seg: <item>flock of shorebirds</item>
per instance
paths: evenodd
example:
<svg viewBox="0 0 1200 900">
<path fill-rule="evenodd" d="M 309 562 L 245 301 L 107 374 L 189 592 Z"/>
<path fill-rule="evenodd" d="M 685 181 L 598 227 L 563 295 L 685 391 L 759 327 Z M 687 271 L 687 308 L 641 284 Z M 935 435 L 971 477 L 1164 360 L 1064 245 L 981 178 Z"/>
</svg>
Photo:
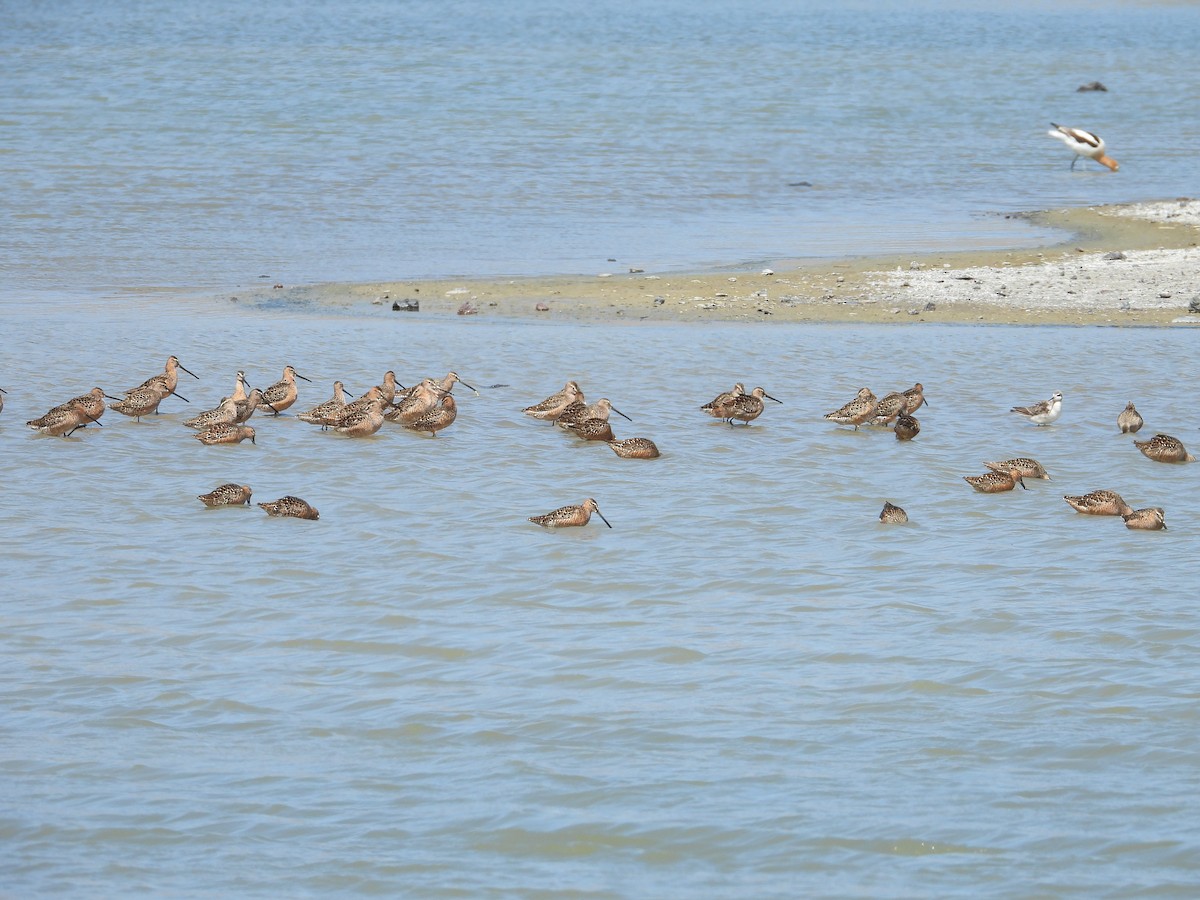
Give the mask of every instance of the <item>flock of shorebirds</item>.
<svg viewBox="0 0 1200 900">
<path fill-rule="evenodd" d="M 334 381 L 332 398 L 296 416 L 299 420 L 351 437 L 373 436 L 388 421 L 434 437 L 455 422 L 458 410 L 451 391 L 456 383 L 480 394 L 451 370 L 443 379 L 426 378 L 409 388 L 397 382 L 395 372 L 387 371 L 380 383 L 356 399 L 348 399 L 342 381 Z M 106 408 L 136 419 L 157 413 L 160 403 L 170 395 L 187 401 L 177 391 L 179 370 L 196 377 L 172 355 L 162 371 L 118 398 L 97 387 L 50 409 L 46 414 L 25 424 L 41 434 L 66 437 L 92 424 L 99 426 Z M 278 382 L 265 389 L 250 388 L 242 371 L 237 372 L 233 392 L 216 406 L 184 421 L 203 445 L 255 442 L 256 431 L 245 423 L 259 410 L 277 416 L 298 402 L 297 379 L 310 381 L 288 364 Z M 629 419 L 605 397 L 588 404 L 577 381 L 568 381 L 561 390 L 522 411 L 527 416 L 558 425 L 584 441 L 603 441 L 622 459 L 655 459 L 661 455 L 655 443 L 646 437 L 616 439 L 609 419 L 611 412 Z M 842 426 L 890 428 L 898 441 L 912 441 L 921 431 L 914 413 L 927 403 L 921 383 L 879 398 L 865 386 L 849 402 L 823 417 Z M 1081 496 L 1064 496 L 1064 500 L 1081 514 L 1121 516 L 1130 529 L 1165 530 L 1164 509 L 1156 507 L 1134 510 L 1113 490 L 1097 490 Z M 708 416 L 745 427 L 765 413 L 766 400 L 782 403 L 759 386 L 748 392 L 742 382 L 699 407 Z M 1038 461 L 1023 457 L 985 463 L 987 473 L 963 477 L 972 488 L 983 493 L 997 493 L 1025 487 L 1024 478 L 1050 479 Z M 528 520 L 546 528 L 585 526 L 594 512 L 611 528 L 593 497 L 579 504 L 562 507 Z M 1196 461 L 1177 437 L 1159 433 L 1149 440 L 1133 442 L 1147 458 L 1166 464 Z M 1047 401 L 1011 408 L 1037 426 L 1052 424 L 1062 415 L 1063 395 L 1056 391 Z M 290 495 L 258 505 L 270 515 L 315 520 L 320 513 L 305 500 Z M 197 498 L 209 507 L 250 505 L 251 488 L 229 482 Z M 1116 419 L 1120 433 L 1135 434 L 1144 422 L 1131 401 Z M 887 502 L 879 516 L 881 523 L 896 524 L 909 521 L 904 509 Z M 5 390 L 0 389 L 0 407 L 3 411 Z"/>
</svg>

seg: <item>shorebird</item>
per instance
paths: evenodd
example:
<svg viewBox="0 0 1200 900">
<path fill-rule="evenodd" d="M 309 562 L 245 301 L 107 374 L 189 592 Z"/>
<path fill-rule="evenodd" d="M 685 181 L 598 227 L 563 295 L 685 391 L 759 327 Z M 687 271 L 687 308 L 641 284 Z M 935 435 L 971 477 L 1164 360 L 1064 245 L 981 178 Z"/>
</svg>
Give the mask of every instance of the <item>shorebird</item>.
<svg viewBox="0 0 1200 900">
<path fill-rule="evenodd" d="M 330 426 L 339 433 L 352 437 L 363 437 L 373 435 L 379 431 L 384 421 L 383 407 L 385 402 L 382 396 L 378 396 L 370 401 L 366 406 L 344 412 L 330 421 Z"/>
<path fill-rule="evenodd" d="M 908 405 L 906 411 L 910 414 L 914 413 L 923 405 L 928 405 L 923 393 L 923 385 L 918 382 L 912 387 L 902 392 L 906 398 Z"/>
<path fill-rule="evenodd" d="M 198 432 L 194 437 L 204 445 L 231 444 L 239 443 L 246 439 L 250 439 L 252 443 L 256 443 L 255 437 L 256 433 L 254 428 L 244 425 L 236 425 L 229 423 L 225 423 L 213 426 L 203 431 Z"/>
<path fill-rule="evenodd" d="M 584 400 L 584 395 L 577 382 L 573 381 L 568 381 L 563 389 L 548 397 L 544 400 L 523 410 L 524 414 L 540 420 L 553 421 L 572 403 Z"/>
<path fill-rule="evenodd" d="M 307 423 L 321 425 L 323 429 L 328 427 L 329 419 L 336 418 L 348 403 L 345 393 L 343 382 L 335 380 L 332 398 L 303 413 L 297 415 L 298 419 Z M 382 387 L 386 390 L 386 386 Z"/>
<path fill-rule="evenodd" d="M 276 408 L 266 400 L 263 390 L 254 388 L 245 400 L 235 400 L 235 424 L 242 424 L 249 420 L 257 409 L 261 406 L 265 406 L 277 414 Z"/>
<path fill-rule="evenodd" d="M 701 406 L 700 409 L 715 418 L 725 420 L 727 416 L 725 409 L 731 401 L 738 397 L 745 395 L 744 383 L 738 382 L 730 390 L 717 395 L 713 400 Z"/>
<path fill-rule="evenodd" d="M 238 485 L 234 483 L 226 483 L 205 494 L 198 495 L 198 499 L 207 507 L 212 508 L 223 506 L 249 505 L 252 492 L 249 486 Z"/>
<path fill-rule="evenodd" d="M 291 517 L 308 520 L 319 520 L 319 512 L 307 502 L 300 498 L 288 495 L 271 502 L 256 504 L 261 508 L 265 510 L 269 516 L 278 517 Z"/>
<path fill-rule="evenodd" d="M 51 410 L 38 419 L 27 421 L 26 425 L 33 430 L 46 435 L 68 437 L 76 430 L 86 426 L 91 419 L 80 408 L 68 405 L 62 405 Z"/>
<path fill-rule="evenodd" d="M 1079 513 L 1090 515 L 1123 516 L 1134 511 L 1125 502 L 1119 494 L 1110 490 L 1096 490 L 1084 495 L 1076 496 L 1064 496 L 1064 500 Z"/>
<path fill-rule="evenodd" d="M 1013 407 L 1010 411 L 1023 415 L 1030 421 L 1039 426 L 1051 423 L 1057 420 L 1061 414 L 1063 397 L 1061 392 L 1056 391 L 1049 399 L 1029 406 Z"/>
<path fill-rule="evenodd" d="M 1122 515 L 1127 528 L 1138 530 L 1166 530 L 1164 509 L 1155 507 L 1133 510 Z"/>
<path fill-rule="evenodd" d="M 1050 477 L 1042 465 L 1035 460 L 1028 458 L 1015 458 L 997 462 L 984 462 L 985 467 L 997 472 L 1006 472 L 1017 471 L 1025 478 L 1029 478 L 1045 480 L 1050 480 Z"/>
<path fill-rule="evenodd" d="M 582 504 L 561 507 L 543 515 L 529 517 L 529 521 L 546 528 L 554 528 L 576 526 L 583 526 L 588 524 L 592 512 L 596 512 L 608 527 L 613 527 L 599 510 L 596 500 L 588 497 Z"/>
<path fill-rule="evenodd" d="M 104 402 L 105 398 L 116 400 L 120 399 L 106 394 L 100 387 L 94 387 L 90 392 L 71 399 L 61 406 L 76 408 L 85 414 L 84 423 L 93 422 L 97 423 L 103 415 L 106 408 Z"/>
<path fill-rule="evenodd" d="M 395 372 L 390 370 L 385 373 L 382 381 L 379 386 L 386 404 L 390 405 L 394 402 L 398 387 L 403 390 L 405 387 L 397 382 Z M 335 390 L 335 399 L 336 397 L 336 388 Z"/>
<path fill-rule="evenodd" d="M 429 433 L 432 437 L 436 437 L 437 432 L 446 428 L 455 421 L 457 414 L 456 402 L 452 394 L 447 393 L 442 397 L 440 406 L 436 406 L 410 423 L 403 423 L 405 427 L 415 431 Z"/>
<path fill-rule="evenodd" d="M 238 401 L 246 400 L 248 397 L 248 392 L 249 386 L 243 371 L 237 371 L 235 378 L 235 387 L 234 392 L 230 395 L 233 400 Z"/>
<path fill-rule="evenodd" d="M 570 404 L 559 417 L 554 420 L 556 425 L 566 428 L 579 424 L 588 419 L 608 420 L 610 412 L 614 412 L 632 422 L 628 416 L 613 406 L 608 398 L 600 398 L 596 403 L 588 405 L 579 400 Z"/>
<path fill-rule="evenodd" d="M 1104 140 L 1092 133 L 1082 129 L 1060 125 L 1050 122 L 1054 130 L 1049 131 L 1048 135 L 1062 141 L 1073 154 L 1070 168 L 1072 169 L 1080 156 L 1093 159 L 1113 171 L 1117 171 L 1119 167 L 1118 162 L 1105 154 L 1106 146 Z"/>
<path fill-rule="evenodd" d="M 611 442 L 615 439 L 610 423 L 607 418 L 590 417 L 581 421 L 568 424 L 565 428 L 584 441 L 598 441 Z"/>
<path fill-rule="evenodd" d="M 237 401 L 230 397 L 224 399 L 218 407 L 203 412 L 184 421 L 183 424 L 187 427 L 199 430 L 204 430 L 216 425 L 234 423 L 237 417 Z"/>
<path fill-rule="evenodd" d="M 764 398 L 782 404 L 780 400 L 766 393 L 764 388 L 760 386 L 755 388 L 750 394 L 735 397 L 723 409 L 726 414 L 725 418 L 732 428 L 735 419 L 743 421 L 748 426 L 750 422 L 759 417 L 765 408 Z"/>
<path fill-rule="evenodd" d="M 848 425 L 853 425 L 856 431 L 859 425 L 867 421 L 872 415 L 876 405 L 876 398 L 869 388 L 864 387 L 860 389 L 855 398 L 837 410 L 826 414 L 824 418 L 837 424 Z"/>
<path fill-rule="evenodd" d="M 175 392 L 159 385 L 134 389 L 127 393 L 124 399 L 118 402 L 109 404 L 109 408 L 124 415 L 136 418 L 139 422 L 141 417 L 157 412 L 160 403 L 167 395 Z"/>
<path fill-rule="evenodd" d="M 904 441 L 912 440 L 920 431 L 920 425 L 918 419 L 907 413 L 901 413 L 897 418 L 896 423 L 893 429 L 897 440 Z"/>
<path fill-rule="evenodd" d="M 409 395 L 385 413 L 385 419 L 390 422 L 395 422 L 404 425 L 412 424 L 436 407 L 444 393 L 432 379 L 427 378 L 410 390 Z"/>
<path fill-rule="evenodd" d="M 286 365 L 283 371 L 282 380 L 271 386 L 263 392 L 263 397 L 272 407 L 277 415 L 289 408 L 295 403 L 298 397 L 298 390 L 295 380 L 299 378 L 306 381 L 311 380 L 301 375 L 290 365 Z"/>
<path fill-rule="evenodd" d="M 652 440 L 642 437 L 635 437 L 622 440 L 612 440 L 607 443 L 618 457 L 630 459 L 654 459 L 660 456 L 659 450 Z"/>
<path fill-rule="evenodd" d="M 903 524 L 909 521 L 908 517 L 904 509 L 885 501 L 883 508 L 879 516 L 879 522 L 887 524 Z"/>
<path fill-rule="evenodd" d="M 1119 415 L 1117 419 L 1117 424 L 1121 433 L 1136 433 L 1143 427 L 1144 421 L 1142 417 L 1136 409 L 1133 402 L 1129 401 L 1126 407 Z"/>
<path fill-rule="evenodd" d="M 176 356 L 172 355 L 167 360 L 164 367 L 164 372 L 151 377 L 141 384 L 139 388 L 159 387 L 163 389 L 164 394 L 173 393 L 177 387 L 178 379 L 178 369 L 182 369 L 194 378 L 199 378 L 197 376 L 181 364 Z"/>
<path fill-rule="evenodd" d="M 964 476 L 964 480 L 977 491 L 984 493 L 994 493 L 1012 491 L 1018 483 L 1026 490 L 1021 472 L 1014 470 L 1004 472 L 990 471 L 984 474 L 976 476 Z"/>
<path fill-rule="evenodd" d="M 908 413 L 908 399 L 902 392 L 891 392 L 878 401 L 867 424 L 874 426 L 885 426 L 890 424 L 902 413 Z"/>
<path fill-rule="evenodd" d="M 450 371 L 440 382 L 436 382 L 441 391 L 450 392 L 455 383 L 460 383 L 465 387 L 472 391 L 476 396 L 480 396 L 479 391 L 475 388 L 461 379 L 459 375 L 454 371 Z"/>
<path fill-rule="evenodd" d="M 1148 458 L 1157 461 L 1167 463 L 1182 463 L 1195 461 L 1195 457 L 1189 453 L 1178 438 L 1160 433 L 1147 441 L 1133 441 L 1134 445 Z"/>
</svg>

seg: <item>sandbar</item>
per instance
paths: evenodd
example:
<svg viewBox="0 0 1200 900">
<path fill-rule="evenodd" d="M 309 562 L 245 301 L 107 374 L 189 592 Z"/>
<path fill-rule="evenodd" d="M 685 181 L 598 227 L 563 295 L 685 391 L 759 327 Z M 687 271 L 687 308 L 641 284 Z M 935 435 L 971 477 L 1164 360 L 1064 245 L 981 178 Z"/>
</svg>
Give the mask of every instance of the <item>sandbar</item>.
<svg viewBox="0 0 1200 900">
<path fill-rule="evenodd" d="M 1189 312 L 1189 304 L 1200 308 L 1200 200 L 1181 198 L 1162 201 L 1023 213 L 1031 222 L 1063 231 L 1063 241 L 1035 249 L 987 250 L 792 262 L 702 273 L 652 272 L 635 268 L 572 276 L 472 278 L 262 287 L 243 293 L 239 301 L 353 307 L 373 306 L 389 315 L 468 315 L 579 321 L 677 322 L 954 323 L 1160 326 L 1200 324 L 1200 312 Z"/>
</svg>

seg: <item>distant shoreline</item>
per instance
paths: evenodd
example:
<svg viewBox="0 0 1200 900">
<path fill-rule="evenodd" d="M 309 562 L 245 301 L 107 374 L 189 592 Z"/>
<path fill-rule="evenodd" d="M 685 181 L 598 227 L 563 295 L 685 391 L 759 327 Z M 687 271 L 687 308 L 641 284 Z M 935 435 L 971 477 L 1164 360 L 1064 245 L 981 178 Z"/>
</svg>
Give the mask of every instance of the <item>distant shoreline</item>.
<svg viewBox="0 0 1200 900">
<path fill-rule="evenodd" d="M 258 288 L 240 294 L 239 303 L 302 303 L 336 307 L 374 307 L 391 315 L 453 315 L 467 303 L 477 316 L 563 321 L 898 323 L 1068 324 L 1141 325 L 1200 324 L 1200 314 L 1188 314 L 1189 301 L 1200 295 L 1200 200 L 1185 199 L 1029 213 L 1030 221 L 1064 231 L 1064 240 L 1042 248 L 949 252 L 814 261 L 775 271 L 761 269 L 690 274 L 615 270 L 590 276 L 550 276 L 515 278 L 456 278 Z M 420 306 L 418 312 L 392 311 L 394 302 L 406 307 L 413 300 Z"/>
</svg>

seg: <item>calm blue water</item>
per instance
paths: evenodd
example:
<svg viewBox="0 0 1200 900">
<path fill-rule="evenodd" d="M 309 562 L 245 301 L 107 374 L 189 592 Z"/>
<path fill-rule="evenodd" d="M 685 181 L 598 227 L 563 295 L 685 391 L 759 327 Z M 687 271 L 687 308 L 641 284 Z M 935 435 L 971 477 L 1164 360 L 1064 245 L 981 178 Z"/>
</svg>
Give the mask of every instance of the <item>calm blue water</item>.
<svg viewBox="0 0 1200 900">
<path fill-rule="evenodd" d="M 226 287 L 266 274 L 289 283 L 441 276 L 609 271 L 609 258 L 650 269 L 711 267 L 767 260 L 947 247 L 1012 245 L 1045 237 L 999 212 L 1193 194 L 1200 179 L 1198 118 L 1200 10 L 1195 4 L 882 2 L 839 3 L 745 2 L 433 2 L 65 2 L 0 4 L 0 288 L 51 290 L 152 285 Z M 1089 127 L 1104 136 L 1123 169 L 1115 176 L 1089 162 L 1071 174 L 1064 149 L 1044 134 L 1050 120 Z M 1078 85 L 1099 78 L 1109 93 L 1075 93 Z"/>
<path fill-rule="evenodd" d="M 306 312 L 148 298 L 50 306 L 0 304 L 7 403 L 0 415 L 0 558 L 6 589 L 0 624 L 0 872 L 11 896 L 799 897 L 1194 897 L 1200 878 L 1196 683 L 1200 683 L 1200 616 L 1195 599 L 1200 464 L 1170 466 L 1143 459 L 1114 421 L 1131 397 L 1154 428 L 1199 444 L 1194 399 L 1161 376 L 1195 368 L 1194 334 L 1184 329 L 564 325 L 367 312 Z M 256 418 L 257 445 L 201 448 L 180 420 L 230 390 L 236 370 L 265 385 L 289 362 L 315 381 L 301 386 L 301 410 L 326 398 L 335 377 L 359 391 L 393 367 L 405 382 L 455 369 L 483 394 L 459 390 L 459 421 L 435 440 L 388 426 L 372 439 L 350 440 L 296 420 Z M 150 376 L 172 351 L 192 370 L 163 414 L 140 424 L 114 414 L 68 440 L 33 435 L 21 422 L 97 383 L 113 392 Z M 616 433 L 653 437 L 665 454 L 653 462 L 626 461 L 519 413 L 571 377 L 634 418 Z M 866 384 L 881 391 L 925 383 L 921 436 L 903 445 L 886 432 L 836 428 L 820 418 Z M 250 484 L 258 501 L 296 493 L 321 509 L 320 522 L 271 520 L 258 509 L 205 510 L 194 496 L 229 480 Z M 1115 488 L 1133 505 L 1166 507 L 1169 532 L 1132 533 L 1118 519 L 1077 516 L 1061 496 Z M 975 493 L 960 479 L 989 461 L 1023 454 L 1041 460 L 1055 479 L 995 497 Z M 740 378 L 784 400 L 744 430 L 704 417 L 696 407 Z M 612 523 L 553 534 L 525 518 L 591 495 Z M 1060 389 L 1067 398 L 1060 422 L 1037 429 L 1007 411 Z M 908 509 L 912 525 L 886 528 L 876 521 L 885 498 Z"/>
</svg>

